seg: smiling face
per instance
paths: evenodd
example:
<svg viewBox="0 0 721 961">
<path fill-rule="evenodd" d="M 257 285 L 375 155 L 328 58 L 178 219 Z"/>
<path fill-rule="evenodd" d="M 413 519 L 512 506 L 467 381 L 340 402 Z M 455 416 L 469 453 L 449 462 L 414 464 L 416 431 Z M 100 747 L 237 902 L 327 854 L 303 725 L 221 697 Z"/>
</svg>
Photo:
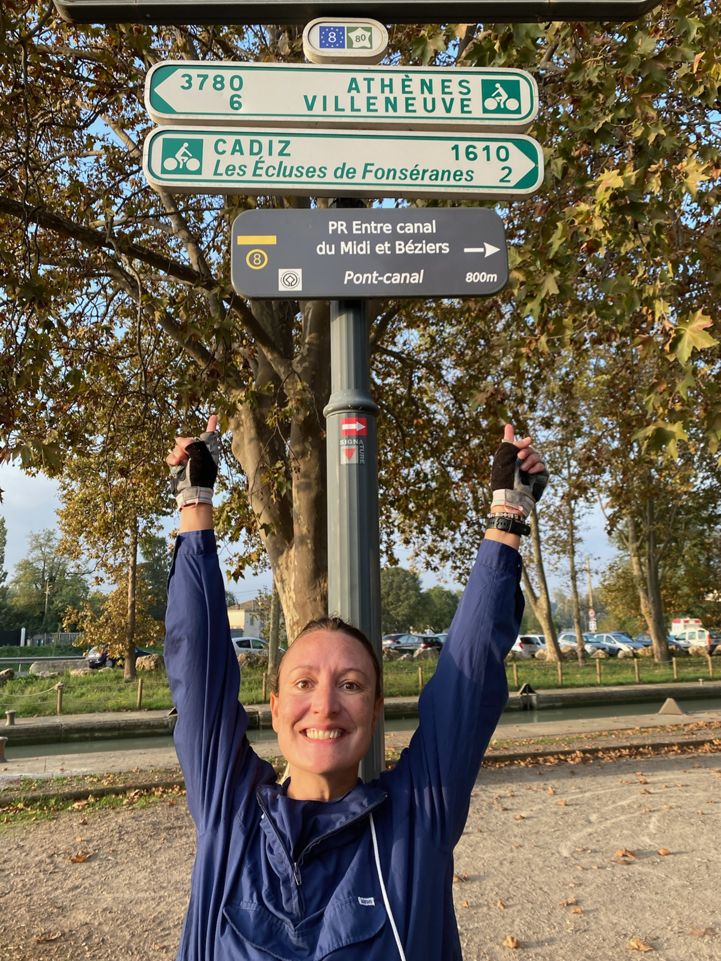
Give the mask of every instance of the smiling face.
<svg viewBox="0 0 721 961">
<path fill-rule="evenodd" d="M 367 752 L 383 700 L 376 697 L 376 673 L 370 655 L 358 640 L 339 631 L 319 630 L 300 636 L 282 658 L 277 694 L 271 693 L 272 722 L 281 750 L 288 762 L 291 783 L 288 794 L 293 798 L 327 800 L 343 795 L 357 783 L 359 761 Z"/>
</svg>

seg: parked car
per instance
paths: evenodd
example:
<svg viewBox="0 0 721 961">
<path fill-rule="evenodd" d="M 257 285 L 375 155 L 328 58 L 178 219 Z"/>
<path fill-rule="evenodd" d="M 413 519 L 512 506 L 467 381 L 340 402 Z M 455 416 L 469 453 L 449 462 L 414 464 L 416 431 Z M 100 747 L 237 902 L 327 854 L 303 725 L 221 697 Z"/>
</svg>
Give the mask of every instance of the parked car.
<svg viewBox="0 0 721 961">
<path fill-rule="evenodd" d="M 85 655 L 87 666 L 92 669 L 99 669 L 103 667 L 112 667 L 115 663 L 115 659 L 111 658 L 107 646 L 95 647 L 88 650 Z"/>
<path fill-rule="evenodd" d="M 561 650 L 577 649 L 577 641 L 575 631 L 564 631 L 559 634 L 558 639 L 558 643 Z M 582 635 L 584 642 L 584 649 L 585 653 L 590 655 L 599 650 L 604 650 L 603 646 L 598 642 L 594 640 L 594 635 L 585 631 Z"/>
<path fill-rule="evenodd" d="M 675 635 L 671 633 L 667 633 L 667 643 L 670 650 L 675 649 L 687 650 L 689 646 L 688 642 L 685 641 L 679 642 Z M 652 647 L 652 639 L 650 635 L 644 632 L 636 636 L 634 639 L 645 647 Z"/>
<path fill-rule="evenodd" d="M 409 633 L 401 635 L 392 645 L 392 650 L 413 653 L 422 649 L 432 649 L 440 651 L 442 647 L 442 643 L 437 635 L 433 634 L 416 634 Z"/>
<path fill-rule="evenodd" d="M 436 635 L 440 642 L 442 646 L 443 645 L 445 644 L 448 636 L 448 632 L 443 632 Z"/>
<path fill-rule="evenodd" d="M 667 641 L 668 647 L 670 652 L 679 652 L 688 653 L 690 645 L 687 641 L 679 641 L 673 634 L 668 634 Z"/>
<path fill-rule="evenodd" d="M 511 649 L 513 651 L 526 653 L 533 657 L 539 651 L 545 648 L 545 639 L 544 635 L 532 634 L 526 634 L 518 636 Z"/>
<path fill-rule="evenodd" d="M 383 635 L 382 642 L 382 648 L 385 650 L 392 648 L 397 640 L 403 636 L 403 633 L 391 633 Z"/>
<path fill-rule="evenodd" d="M 103 667 L 113 667 L 117 665 L 122 665 L 124 661 L 124 657 L 114 657 L 110 655 L 109 650 L 107 646 L 97 646 L 88 650 L 85 655 L 87 666 L 92 669 L 99 669 Z M 135 652 L 136 658 L 155 653 L 150 651 L 136 647 Z"/>
<path fill-rule="evenodd" d="M 721 631 L 711 630 L 701 627 L 696 627 L 681 631 L 675 636 L 675 640 L 681 645 L 687 648 L 692 647 L 705 647 L 708 653 L 712 654 L 721 643 Z"/>
<path fill-rule="evenodd" d="M 231 629 L 231 640 L 235 649 L 237 654 L 250 652 L 267 653 L 268 649 L 268 642 L 260 637 L 246 635 L 239 629 Z"/>
<path fill-rule="evenodd" d="M 620 651 L 633 654 L 644 647 L 642 643 L 636 641 L 624 632 L 617 631 L 613 632 L 607 632 L 597 633 L 593 635 L 593 642 L 601 645 L 610 656 L 617 656 Z"/>
</svg>

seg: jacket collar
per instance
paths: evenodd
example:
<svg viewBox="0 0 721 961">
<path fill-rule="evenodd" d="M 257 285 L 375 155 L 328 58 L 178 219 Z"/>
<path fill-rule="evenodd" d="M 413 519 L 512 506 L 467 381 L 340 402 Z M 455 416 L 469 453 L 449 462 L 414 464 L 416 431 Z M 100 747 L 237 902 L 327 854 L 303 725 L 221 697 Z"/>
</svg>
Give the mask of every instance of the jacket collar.
<svg viewBox="0 0 721 961">
<path fill-rule="evenodd" d="M 386 799 L 388 793 L 375 782 L 371 784 L 360 782 L 345 795 L 332 801 L 302 801 L 287 797 L 288 780 L 283 785 L 273 784 L 261 785 L 257 790 L 256 795 L 262 811 L 271 822 L 274 830 L 294 863 L 300 860 L 305 852 L 354 822 L 365 817 Z"/>
</svg>

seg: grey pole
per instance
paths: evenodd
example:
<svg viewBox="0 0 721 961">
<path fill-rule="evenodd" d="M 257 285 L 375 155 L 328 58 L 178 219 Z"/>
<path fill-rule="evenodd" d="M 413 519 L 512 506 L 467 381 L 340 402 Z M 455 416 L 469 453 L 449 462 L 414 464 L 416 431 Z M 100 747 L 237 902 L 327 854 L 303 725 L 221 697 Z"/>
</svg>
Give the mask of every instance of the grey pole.
<svg viewBox="0 0 721 961">
<path fill-rule="evenodd" d="M 327 436 L 328 570 L 328 610 L 365 632 L 373 644 L 381 665 L 380 570 L 379 552 L 376 406 L 370 394 L 369 336 L 366 300 L 343 300 L 330 303 L 331 345 L 331 395 L 325 409 Z M 376 778 L 384 766 L 384 733 L 381 715 L 368 753 L 361 762 L 360 775 L 366 781 Z M 335 202 L 340 206 L 359 206 L 363 204 L 351 201 Z"/>
</svg>

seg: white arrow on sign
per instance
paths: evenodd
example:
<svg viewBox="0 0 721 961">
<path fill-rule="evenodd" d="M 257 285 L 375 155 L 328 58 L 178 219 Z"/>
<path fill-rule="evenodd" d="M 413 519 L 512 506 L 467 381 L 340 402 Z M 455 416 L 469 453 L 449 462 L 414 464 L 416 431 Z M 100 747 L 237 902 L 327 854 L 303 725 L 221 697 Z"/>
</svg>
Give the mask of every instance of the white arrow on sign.
<svg viewBox="0 0 721 961">
<path fill-rule="evenodd" d="M 341 423 L 341 428 L 342 432 L 351 433 L 363 433 L 367 432 L 367 422 L 343 420 Z"/>
<path fill-rule="evenodd" d="M 497 253 L 501 249 L 487 242 L 486 241 L 482 247 L 464 247 L 464 253 L 482 253 L 486 257 L 488 257 L 495 253 Z"/>
</svg>

